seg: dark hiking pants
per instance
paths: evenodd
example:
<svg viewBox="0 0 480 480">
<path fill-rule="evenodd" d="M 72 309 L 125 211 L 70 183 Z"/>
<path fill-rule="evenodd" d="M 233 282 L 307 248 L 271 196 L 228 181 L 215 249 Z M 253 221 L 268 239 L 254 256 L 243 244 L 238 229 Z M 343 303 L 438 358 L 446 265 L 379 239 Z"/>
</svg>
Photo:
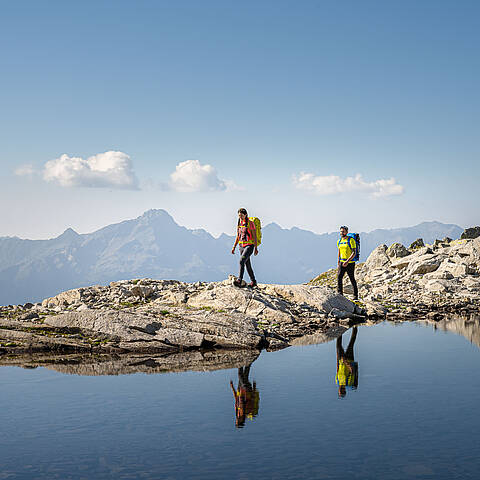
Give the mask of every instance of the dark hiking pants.
<svg viewBox="0 0 480 480">
<path fill-rule="evenodd" d="M 345 268 L 341 263 L 338 267 L 337 277 L 338 287 L 338 293 L 343 295 L 343 278 L 346 272 L 348 275 L 350 280 L 353 287 L 354 293 L 354 297 L 357 298 L 358 296 L 358 289 L 354 274 L 355 267 L 355 263 L 349 263 Z"/>
<path fill-rule="evenodd" d="M 354 327 L 352 331 L 350 340 L 346 352 L 343 348 L 342 343 L 342 336 L 338 337 L 336 345 L 338 358 L 344 358 L 352 362 L 354 361 L 354 346 L 357 335 L 357 327 Z"/>
<path fill-rule="evenodd" d="M 248 245 L 243 247 L 241 246 L 239 247 L 240 253 L 240 263 L 239 280 L 243 279 L 244 272 L 245 266 L 249 276 L 252 282 L 255 282 L 255 276 L 251 264 L 250 257 L 254 251 L 254 245 Z"/>
</svg>

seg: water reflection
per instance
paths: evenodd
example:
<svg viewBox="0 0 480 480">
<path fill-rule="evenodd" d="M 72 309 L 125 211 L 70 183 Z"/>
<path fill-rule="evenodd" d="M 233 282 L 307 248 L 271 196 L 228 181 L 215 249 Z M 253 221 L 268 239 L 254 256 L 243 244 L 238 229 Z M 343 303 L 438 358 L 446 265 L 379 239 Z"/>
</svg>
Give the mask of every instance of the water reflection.
<svg viewBox="0 0 480 480">
<path fill-rule="evenodd" d="M 480 348 L 480 316 L 474 315 L 470 317 L 458 317 L 446 318 L 436 322 L 434 322 L 434 328 L 464 336 L 470 342 Z"/>
<path fill-rule="evenodd" d="M 336 344 L 337 369 L 336 374 L 336 383 L 338 386 L 338 395 L 340 399 L 346 396 L 347 388 L 356 389 L 358 385 L 358 364 L 354 359 L 354 345 L 357 337 L 358 331 L 357 327 L 353 327 L 350 340 L 346 350 L 343 349 L 342 340 L 344 335 L 338 336 Z"/>
<path fill-rule="evenodd" d="M 191 371 L 210 371 L 224 369 L 238 368 L 244 365 L 249 365 L 259 356 L 260 352 L 256 350 L 220 350 L 180 352 L 166 355 L 123 354 L 99 355 L 69 354 L 62 355 L 54 354 L 40 354 L 9 356 L 0 356 L 0 366 L 16 366 L 29 369 L 41 367 L 68 374 L 87 376 L 120 375 L 139 373 L 152 374 Z"/>
<path fill-rule="evenodd" d="M 235 426 L 238 428 L 242 428 L 245 424 L 246 418 L 251 420 L 258 415 L 259 405 L 259 393 L 256 387 L 256 382 L 251 383 L 249 379 L 251 364 L 238 368 L 238 385 L 236 390 L 232 381 L 230 381 L 230 386 L 234 396 L 235 406 Z"/>
</svg>

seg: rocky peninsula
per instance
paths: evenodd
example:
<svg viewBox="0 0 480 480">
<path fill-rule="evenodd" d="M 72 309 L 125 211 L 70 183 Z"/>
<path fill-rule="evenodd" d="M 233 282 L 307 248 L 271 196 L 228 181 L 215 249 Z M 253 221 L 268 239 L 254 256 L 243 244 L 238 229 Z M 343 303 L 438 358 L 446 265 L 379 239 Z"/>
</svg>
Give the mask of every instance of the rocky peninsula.
<svg viewBox="0 0 480 480">
<path fill-rule="evenodd" d="M 155 353 L 159 371 L 165 368 L 165 357 L 170 356 L 176 369 L 205 369 L 240 364 L 260 349 L 277 349 L 295 345 L 325 341 L 339 336 L 354 323 L 380 321 L 387 319 L 398 321 L 409 320 L 446 321 L 453 316 L 480 313 L 480 230 L 473 229 L 469 239 L 467 230 L 460 240 L 443 239 L 426 246 L 420 238 L 407 248 L 401 244 L 381 245 L 374 250 L 365 262 L 356 266 L 361 300 L 354 302 L 335 293 L 336 272 L 333 268 L 304 285 L 280 285 L 260 284 L 254 289 L 233 287 L 232 277 L 220 282 L 204 282 L 188 283 L 171 280 L 138 279 L 113 282 L 105 286 L 92 286 L 69 290 L 35 304 L 0 306 L 0 365 L 16 365 L 20 356 L 27 354 L 33 364 L 58 363 L 58 355 L 105 355 L 102 368 L 107 371 L 120 367 L 128 372 L 130 363 L 122 361 L 120 357 L 124 353 L 137 355 L 139 365 L 148 360 L 148 355 Z M 185 356 L 186 352 L 198 352 L 194 355 Z M 347 280 L 345 291 L 349 293 Z"/>
<path fill-rule="evenodd" d="M 12 353 L 49 351 L 102 352 L 173 353 L 187 350 L 221 348 L 251 349 L 268 348 L 282 348 L 290 345 L 293 339 L 320 331 L 334 337 L 346 330 L 350 321 L 363 320 L 363 309 L 346 298 L 335 293 L 329 287 L 302 285 L 259 285 L 256 289 L 238 288 L 232 285 L 233 277 L 221 282 L 203 283 L 187 283 L 169 280 L 142 279 L 114 282 L 106 286 L 94 286 L 67 291 L 36 304 L 0 307 L 0 351 Z"/>
</svg>

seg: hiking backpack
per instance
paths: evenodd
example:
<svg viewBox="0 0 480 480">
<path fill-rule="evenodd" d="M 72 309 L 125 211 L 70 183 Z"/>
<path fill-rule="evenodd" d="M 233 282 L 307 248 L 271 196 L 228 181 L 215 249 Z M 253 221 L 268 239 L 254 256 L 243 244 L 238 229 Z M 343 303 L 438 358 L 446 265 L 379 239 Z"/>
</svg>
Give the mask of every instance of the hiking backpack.
<svg viewBox="0 0 480 480">
<path fill-rule="evenodd" d="M 360 235 L 357 233 L 348 233 L 347 236 L 347 238 L 352 238 L 355 240 L 356 246 L 356 252 L 354 258 L 351 260 L 357 262 L 358 262 L 360 257 Z M 351 249 L 351 244 L 349 239 L 349 245 Z"/>
<path fill-rule="evenodd" d="M 257 239 L 257 246 L 261 244 L 262 235 L 261 230 L 261 222 L 259 218 L 257 217 L 249 217 L 249 220 L 253 222 L 255 226 L 256 233 Z"/>
</svg>

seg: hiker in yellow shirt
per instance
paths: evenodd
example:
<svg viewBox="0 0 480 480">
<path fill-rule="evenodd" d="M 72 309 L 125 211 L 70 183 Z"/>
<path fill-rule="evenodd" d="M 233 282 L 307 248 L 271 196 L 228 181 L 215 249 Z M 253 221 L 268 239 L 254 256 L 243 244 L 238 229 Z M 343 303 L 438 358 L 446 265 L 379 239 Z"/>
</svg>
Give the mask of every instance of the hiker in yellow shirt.
<svg viewBox="0 0 480 480">
<path fill-rule="evenodd" d="M 338 395 L 340 399 L 346 396 L 346 388 L 356 389 L 358 385 L 358 363 L 354 361 L 354 345 L 357 335 L 357 327 L 352 328 L 351 338 L 346 351 L 343 349 L 342 342 L 342 335 L 337 340 L 336 348 L 337 358 L 337 364 L 336 383 L 338 386 Z"/>
<path fill-rule="evenodd" d="M 353 287 L 354 293 L 354 299 L 358 301 L 358 288 L 354 273 L 355 271 L 355 262 L 353 259 L 355 256 L 357 246 L 354 238 L 348 236 L 348 227 L 344 226 L 340 226 L 340 232 L 341 238 L 337 241 L 338 253 L 337 289 L 339 294 L 343 295 L 343 278 L 346 272 L 347 273 Z"/>
</svg>

